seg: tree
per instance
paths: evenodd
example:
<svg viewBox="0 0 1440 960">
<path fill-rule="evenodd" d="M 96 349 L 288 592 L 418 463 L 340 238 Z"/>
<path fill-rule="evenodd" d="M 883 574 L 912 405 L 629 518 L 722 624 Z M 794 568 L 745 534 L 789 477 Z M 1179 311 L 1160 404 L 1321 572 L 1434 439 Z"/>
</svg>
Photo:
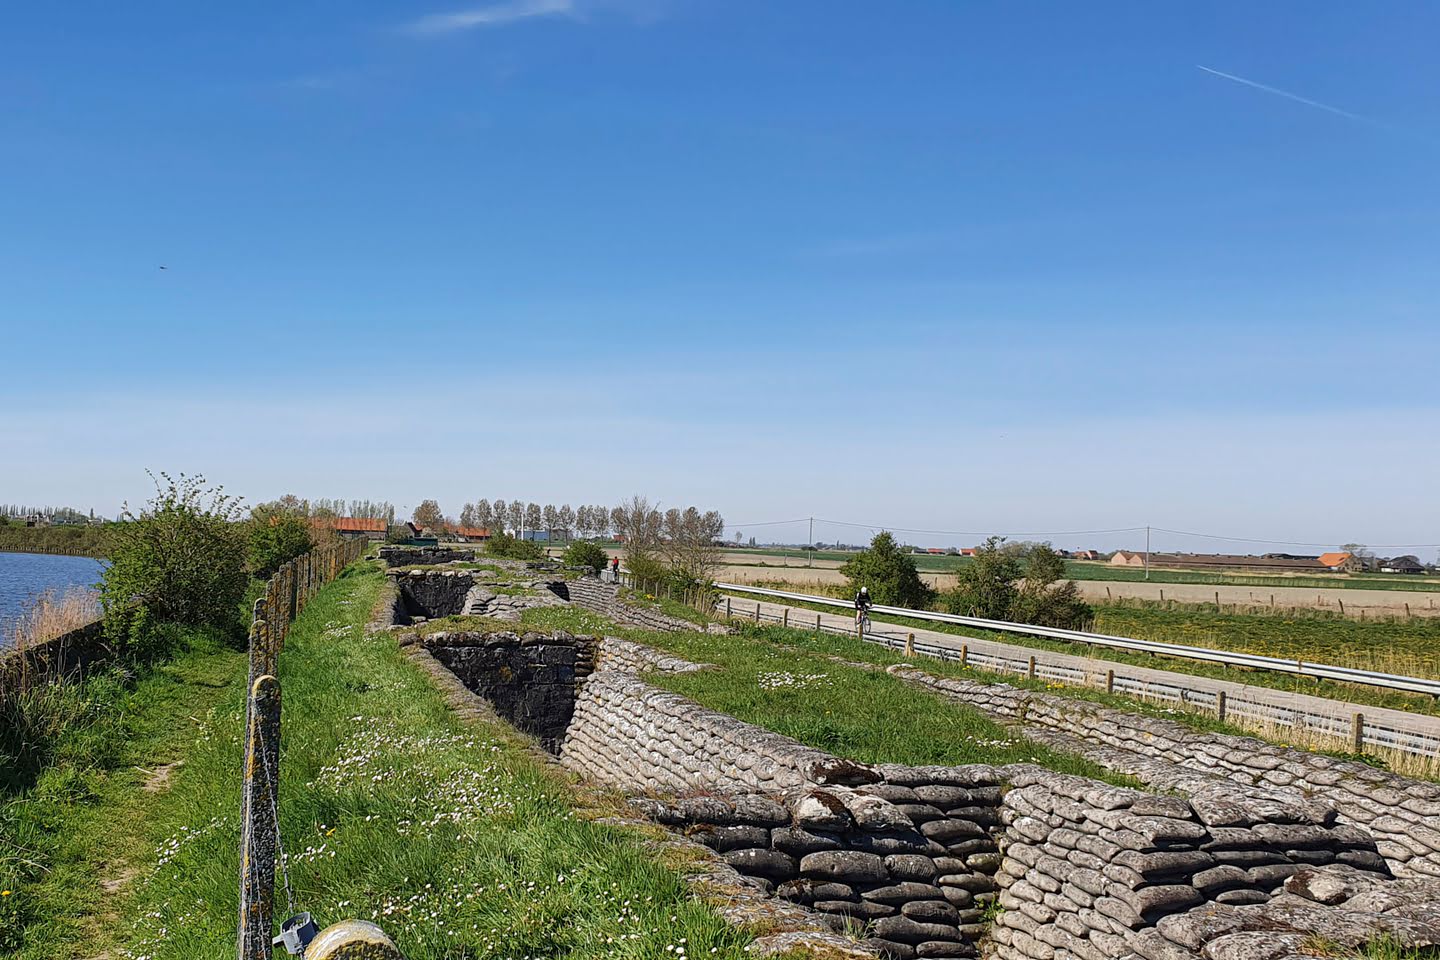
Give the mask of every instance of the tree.
<svg viewBox="0 0 1440 960">
<path fill-rule="evenodd" d="M 920 577 L 912 558 L 902 551 L 890 532 L 881 532 L 873 538 L 869 547 L 850 557 L 840 569 L 852 589 L 858 591 L 860 587 L 868 587 L 872 600 L 878 604 L 923 608 L 933 601 L 935 593 Z"/>
<path fill-rule="evenodd" d="M 494 524 L 494 516 L 490 502 L 485 499 L 481 499 L 475 505 L 474 509 L 476 524 L 483 528 L 490 529 Z"/>
<path fill-rule="evenodd" d="M 203 477 L 161 474 L 155 479 L 156 495 L 136 514 L 126 505 L 110 539 L 110 564 L 103 573 L 102 592 L 107 637 L 118 646 L 136 648 L 149 642 L 152 627 L 162 623 L 227 628 L 237 624 L 237 614 L 248 583 L 239 498 L 225 495 L 222 486 L 208 487 Z"/>
<path fill-rule="evenodd" d="M 553 538 L 554 532 L 559 525 L 559 513 L 556 507 L 552 504 L 546 504 L 542 509 L 542 522 L 548 536 Z"/>
<path fill-rule="evenodd" d="M 593 541 L 579 540 L 571 543 L 565 552 L 563 560 L 567 566 L 586 567 L 590 568 L 598 574 L 608 562 L 608 556 L 605 550 Z"/>
<path fill-rule="evenodd" d="M 422 529 L 429 528 L 438 532 L 444 521 L 444 515 L 437 501 L 432 499 L 425 499 L 413 510 L 412 519 L 416 526 Z"/>
<path fill-rule="evenodd" d="M 544 558 L 544 553 L 538 545 L 530 541 L 523 540 L 507 532 L 497 531 L 491 535 L 490 539 L 486 542 L 485 549 L 488 554 L 509 559 L 528 560 L 536 560 Z"/>
<path fill-rule="evenodd" d="M 724 521 L 717 511 L 702 513 L 693 506 L 684 510 L 672 509 L 664 514 L 660 549 L 668 564 L 673 580 L 686 589 L 709 584 L 720 566 L 721 554 L 717 541 L 723 532 Z"/>
<path fill-rule="evenodd" d="M 260 579 L 268 579 L 285 563 L 309 551 L 314 545 L 310 522 L 304 514 L 294 509 L 286 509 L 277 503 L 259 504 L 251 510 L 250 518 L 246 525 L 247 561 L 251 574 Z"/>
<path fill-rule="evenodd" d="M 518 535 L 522 532 L 525 516 L 525 504 L 517 500 L 512 500 L 509 504 L 507 510 L 507 516 L 511 532 Z"/>
<path fill-rule="evenodd" d="M 978 549 L 972 562 L 959 568 L 955 587 L 943 595 L 942 605 L 948 612 L 981 618 L 1071 629 L 1084 627 L 1094 611 L 1080 597 L 1074 580 L 1064 580 L 1064 562 L 1048 543 L 1025 543 L 1019 553 L 1005 538 L 991 537 Z"/>
<path fill-rule="evenodd" d="M 576 512 L 568 503 L 562 505 L 558 511 L 558 521 L 559 525 L 564 532 L 565 538 L 567 541 L 571 539 L 576 522 Z"/>
<path fill-rule="evenodd" d="M 492 532 L 503 532 L 508 520 L 509 505 L 504 499 L 497 499 L 492 506 L 492 512 L 496 530 Z"/>
<path fill-rule="evenodd" d="M 473 504 L 467 502 L 462 507 L 459 518 L 459 524 L 463 527 L 472 527 L 477 525 L 475 517 L 475 509 Z"/>
<path fill-rule="evenodd" d="M 525 505 L 524 512 L 524 522 L 526 530 L 532 532 L 542 529 L 543 516 L 541 507 L 535 503 L 531 502 Z"/>
</svg>

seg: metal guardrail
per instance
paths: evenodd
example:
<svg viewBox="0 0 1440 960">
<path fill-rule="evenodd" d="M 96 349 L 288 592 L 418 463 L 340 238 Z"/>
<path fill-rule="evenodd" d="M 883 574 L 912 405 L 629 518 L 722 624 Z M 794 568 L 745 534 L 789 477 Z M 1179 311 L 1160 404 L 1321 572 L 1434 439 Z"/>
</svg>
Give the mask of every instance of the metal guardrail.
<svg viewBox="0 0 1440 960">
<path fill-rule="evenodd" d="M 881 633 L 873 630 L 862 635 L 866 642 L 988 670 L 1079 686 L 1104 686 L 1112 692 L 1218 714 L 1223 719 L 1234 719 L 1305 729 L 1351 743 L 1354 747 L 1375 746 L 1426 756 L 1440 756 L 1440 734 L 1401 728 L 1359 713 L 1346 716 L 1316 712 L 1231 691 L 1222 697 L 1214 691 L 1195 689 L 1182 684 L 1130 677 L 1109 669 L 1103 675 L 1065 664 L 1046 663 L 1037 656 L 1019 657 L 969 648 L 936 644 L 910 636 Z M 716 588 L 853 609 L 849 602 L 740 585 L 716 583 Z M 807 629 L 796 619 L 763 611 L 758 602 L 754 611 L 731 611 L 736 616 Z M 830 634 L 854 637 L 854 630 L 816 622 L 819 629 Z M 878 612 L 899 611 L 905 608 L 873 607 Z"/>
<path fill-rule="evenodd" d="M 1440 697 L 1440 680 L 1432 680 L 1338 666 L 1155 641 L 1148 641 L 1116 636 L 879 605 L 871 607 L 872 614 L 896 616 L 975 627 L 981 629 L 1043 637 L 1106 647 L 1291 674 L 1301 676 L 1341 681 Z M 818 604 L 853 610 L 853 604 L 847 601 L 736 584 L 715 583 L 717 589 Z"/>
</svg>

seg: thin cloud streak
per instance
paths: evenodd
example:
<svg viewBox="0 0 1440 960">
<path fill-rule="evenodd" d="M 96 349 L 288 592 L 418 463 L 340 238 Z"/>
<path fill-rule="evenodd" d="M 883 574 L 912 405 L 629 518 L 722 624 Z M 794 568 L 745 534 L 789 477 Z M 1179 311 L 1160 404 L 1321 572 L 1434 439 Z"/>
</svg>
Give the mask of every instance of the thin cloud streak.
<svg viewBox="0 0 1440 960">
<path fill-rule="evenodd" d="M 1376 120 L 1274 87 L 1198 64 L 1197 68 L 1212 75 L 1319 109 L 1350 119 L 1377 126 L 1384 126 Z"/>
<path fill-rule="evenodd" d="M 481 28 L 502 26 L 528 19 L 552 16 L 569 16 L 575 12 L 573 0 L 514 0 L 510 2 L 446 14 L 433 14 L 422 17 L 406 26 L 405 32 L 422 35 L 440 35 Z"/>
</svg>

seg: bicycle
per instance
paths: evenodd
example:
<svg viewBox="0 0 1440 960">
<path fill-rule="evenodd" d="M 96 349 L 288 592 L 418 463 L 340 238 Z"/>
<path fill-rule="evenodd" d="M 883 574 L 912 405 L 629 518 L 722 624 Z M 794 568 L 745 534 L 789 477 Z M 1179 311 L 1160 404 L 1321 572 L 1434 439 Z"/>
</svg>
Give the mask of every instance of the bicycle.
<svg viewBox="0 0 1440 960">
<path fill-rule="evenodd" d="M 855 616 L 855 623 L 857 631 L 862 638 L 870 632 L 871 623 L 868 615 L 868 611 L 864 608 L 857 608 Z"/>
</svg>

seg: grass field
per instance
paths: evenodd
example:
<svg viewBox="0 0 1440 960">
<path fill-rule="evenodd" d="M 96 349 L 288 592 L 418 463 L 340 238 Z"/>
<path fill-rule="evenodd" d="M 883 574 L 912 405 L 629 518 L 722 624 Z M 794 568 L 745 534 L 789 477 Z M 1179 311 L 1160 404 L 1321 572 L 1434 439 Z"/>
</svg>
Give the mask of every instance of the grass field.
<svg viewBox="0 0 1440 960">
<path fill-rule="evenodd" d="M 687 893 L 677 873 L 643 850 L 639 834 L 595 824 L 575 815 L 567 785 L 520 747 L 511 730 L 459 722 L 426 677 L 404 658 L 389 635 L 366 639 L 362 629 L 384 576 L 367 566 L 328 586 L 303 613 L 289 639 L 280 667 L 285 705 L 281 817 L 297 908 L 312 911 L 322 925 L 350 916 L 377 920 L 412 960 L 530 956 L 741 957 L 750 938 Z M 132 704 L 153 734 L 106 758 L 93 775 L 102 783 L 82 788 L 65 772 L 6 804 L 7 815 L 35 822 L 31 832 L 7 841 L 1 870 L 33 856 L 36 829 L 56 838 L 43 865 L 8 883 L 0 926 L 11 939 L 0 952 L 20 958 L 229 958 L 234 956 L 243 657 L 229 650 L 200 652 L 176 665 L 188 680 L 171 679 L 163 692 L 139 685 Z M 145 791 L 160 761 L 178 761 L 158 789 Z"/>
<path fill-rule="evenodd" d="M 687 696 L 709 707 L 837 755 L 868 763 L 945 764 L 1034 762 L 1064 772 L 1105 779 L 1117 779 L 1102 768 L 1080 757 L 1048 749 L 989 719 L 985 714 L 918 690 L 881 671 L 867 670 L 832 659 L 846 649 L 844 638 L 814 640 L 803 631 L 761 627 L 728 636 L 685 632 L 663 633 L 625 630 L 625 636 L 720 669 L 685 674 L 649 676 L 650 682 Z M 582 633 L 616 629 L 595 615 L 575 608 L 547 608 L 525 612 L 526 623 Z M 865 662 L 883 662 L 869 655 Z"/>
<path fill-rule="evenodd" d="M 1321 574 L 1288 576 L 1235 572 L 1171 569 L 1155 567 L 1150 570 L 1149 583 L 1163 583 L 1255 587 L 1298 587 L 1320 589 L 1364 589 L 1406 591 L 1440 591 L 1440 577 L 1373 574 Z M 1113 567 L 1105 563 L 1068 560 L 1065 564 L 1067 578 L 1096 582 L 1138 582 L 1147 580 L 1143 568 Z M 775 566 L 768 560 L 804 561 L 810 556 L 806 551 L 790 548 L 764 547 L 728 550 L 726 562 L 733 565 Z M 911 557 L 919 571 L 929 573 L 952 573 L 970 562 L 969 558 L 918 554 Z M 827 567 L 846 562 L 854 553 L 835 551 L 815 551 L 812 557 Z"/>
<path fill-rule="evenodd" d="M 1400 673 L 1440 678 L 1440 620 L 1428 618 L 1359 621 L 1323 611 L 1217 613 L 1213 606 L 1128 601 L 1097 605 L 1094 631 L 1143 639 L 1160 640 Z M 1192 660 L 1143 654 L 1051 639 L 889 615 L 873 615 L 873 621 L 990 640 L 1021 647 L 1048 650 L 1188 674 L 1231 680 L 1356 703 L 1440 716 L 1440 701 L 1425 695 L 1258 670 L 1231 669 Z M 837 608 L 787 600 L 786 606 L 835 613 Z"/>
</svg>

